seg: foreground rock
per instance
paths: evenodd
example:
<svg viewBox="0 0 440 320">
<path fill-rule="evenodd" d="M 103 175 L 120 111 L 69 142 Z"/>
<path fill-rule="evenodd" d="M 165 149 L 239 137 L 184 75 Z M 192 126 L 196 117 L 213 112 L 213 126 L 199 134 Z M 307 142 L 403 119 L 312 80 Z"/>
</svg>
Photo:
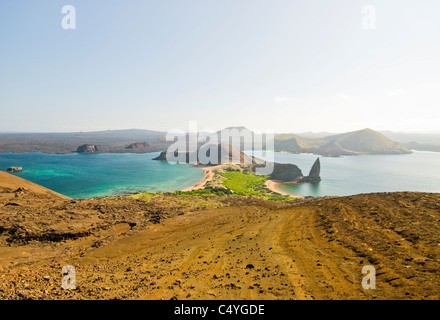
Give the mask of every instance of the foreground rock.
<svg viewBox="0 0 440 320">
<path fill-rule="evenodd" d="M 11 174 L 0 171 L 0 300 L 11 299 L 176 299 L 262 300 L 267 299 L 388 299 L 439 299 L 440 273 L 440 194 L 409 192 L 369 194 L 313 200 L 277 202 L 251 197 L 224 196 L 194 197 L 160 194 L 144 198 L 142 195 L 84 200 L 67 199 Z M 62 267 L 70 264 L 76 268 L 76 290 L 64 290 L 61 285 Z M 364 290 L 361 285 L 364 265 L 374 266 L 376 273 L 376 290 Z"/>
</svg>

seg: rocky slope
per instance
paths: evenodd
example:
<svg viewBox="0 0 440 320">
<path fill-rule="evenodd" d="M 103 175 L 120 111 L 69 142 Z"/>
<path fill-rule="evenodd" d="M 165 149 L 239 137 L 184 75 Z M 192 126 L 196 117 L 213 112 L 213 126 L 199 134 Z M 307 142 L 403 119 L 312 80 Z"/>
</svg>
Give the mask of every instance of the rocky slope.
<svg viewBox="0 0 440 320">
<path fill-rule="evenodd" d="M 327 156 L 362 155 L 363 154 L 404 154 L 412 152 L 406 147 L 386 137 L 380 133 L 370 129 L 363 130 L 313 139 L 300 137 L 296 135 L 277 135 L 275 138 L 275 149 L 278 151 L 286 151 L 296 153 L 306 152 Z"/>
<path fill-rule="evenodd" d="M 366 194 L 347 197 L 280 203 L 249 197 L 181 197 L 162 195 L 144 198 L 128 197 L 81 200 L 63 198 L 17 179 L 2 176 L 0 180 L 0 299 L 282 299 L 440 299 L 440 194 L 414 193 L 394 193 Z M 73 265 L 76 271 L 76 290 L 65 290 L 61 288 L 62 268 L 66 265 Z M 376 271 L 376 290 L 366 290 L 361 287 L 364 265 L 374 266 Z M 25 192 L 14 192 L 15 188 L 29 189 Z"/>
</svg>

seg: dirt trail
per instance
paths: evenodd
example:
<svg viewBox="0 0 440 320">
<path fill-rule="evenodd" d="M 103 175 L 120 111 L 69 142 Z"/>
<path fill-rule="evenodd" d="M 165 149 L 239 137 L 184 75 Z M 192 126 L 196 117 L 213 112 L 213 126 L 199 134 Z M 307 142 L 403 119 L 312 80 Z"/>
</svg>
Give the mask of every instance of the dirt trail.
<svg viewBox="0 0 440 320">
<path fill-rule="evenodd" d="M 110 219 L 110 214 L 96 213 L 113 227 L 97 228 L 98 218 L 91 213 L 83 217 L 83 222 L 92 221 L 90 234 L 61 241 L 32 241 L 28 243 L 16 243 L 0 248 L 0 299 L 113 299 L 376 299 L 439 299 L 440 275 L 440 194 L 392 193 L 387 194 L 374 194 L 314 201 L 300 204 L 279 204 L 267 201 L 252 202 L 209 209 L 187 211 L 143 224 L 138 216 L 124 216 L 126 221 L 137 221 L 137 225 Z M 65 290 L 61 288 L 61 267 L 68 264 L 75 266 L 77 290 Z M 364 290 L 360 284 L 364 275 L 361 271 L 364 265 L 373 265 L 377 272 L 377 290 Z M 133 212 L 154 206 L 153 202 L 145 203 L 133 200 L 124 204 L 117 212 Z M 100 199 L 80 204 L 92 209 L 98 204 L 99 211 L 106 209 Z M 115 208 L 118 200 L 107 209 Z M 60 204 L 54 203 L 55 208 L 61 209 Z M 167 204 L 173 208 L 169 198 Z"/>
</svg>

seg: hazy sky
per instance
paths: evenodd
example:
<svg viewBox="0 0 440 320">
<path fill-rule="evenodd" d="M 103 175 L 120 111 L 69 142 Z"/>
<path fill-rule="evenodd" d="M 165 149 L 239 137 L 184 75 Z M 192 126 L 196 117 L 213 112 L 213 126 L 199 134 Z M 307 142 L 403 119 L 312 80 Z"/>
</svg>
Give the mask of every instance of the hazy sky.
<svg viewBox="0 0 440 320">
<path fill-rule="evenodd" d="M 372 1 L 350 0 L 139 0 L 115 1 L 88 0 L 0 1 L 0 131 L 85 131 L 133 128 L 164 130 L 177 127 L 186 129 L 189 121 L 198 121 L 199 129 L 218 129 L 228 126 L 243 125 L 253 129 L 273 129 L 277 132 L 326 131 L 337 132 L 361 129 L 367 127 L 378 130 L 413 131 L 440 131 L 440 0 L 388 0 Z M 61 23 L 64 16 L 61 11 L 64 5 L 73 5 L 76 10 L 76 30 L 63 30 Z M 371 4 L 375 9 L 376 29 L 364 29 L 366 15 L 361 8 Z"/>
</svg>

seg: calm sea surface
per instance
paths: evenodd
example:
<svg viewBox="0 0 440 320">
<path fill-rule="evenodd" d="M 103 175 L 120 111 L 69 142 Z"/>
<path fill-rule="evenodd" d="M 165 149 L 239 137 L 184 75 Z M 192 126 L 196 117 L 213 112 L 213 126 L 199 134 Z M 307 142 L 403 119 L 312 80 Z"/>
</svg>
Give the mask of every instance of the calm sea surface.
<svg viewBox="0 0 440 320">
<path fill-rule="evenodd" d="M 10 166 L 22 166 L 24 171 L 16 175 L 68 196 L 76 198 L 87 198 L 100 196 L 119 195 L 143 191 L 158 192 L 181 190 L 195 184 L 203 179 L 204 173 L 202 169 L 193 166 L 182 164 L 171 165 L 166 162 L 151 160 L 160 153 L 138 154 L 59 154 L 27 153 L 17 154 L 3 152 L 0 156 L 0 171 Z M 279 188 L 291 194 L 304 196 L 347 195 L 374 192 L 407 191 L 440 192 L 440 153 L 428 152 L 415 152 L 408 155 L 378 155 L 331 158 L 327 157 L 320 157 L 322 182 L 315 184 L 283 185 Z M 274 152 L 275 162 L 296 164 L 306 176 L 318 156 L 306 154 L 291 154 Z M 255 154 L 262 158 L 261 154 Z"/>
<path fill-rule="evenodd" d="M 334 157 L 320 157 L 322 182 L 314 184 L 288 185 L 280 185 L 280 189 L 291 194 L 305 196 L 315 196 L 336 195 L 340 196 L 376 192 L 409 191 L 440 192 L 440 153 L 415 151 L 414 153 L 405 155 L 375 155 Z M 308 175 L 312 165 L 318 156 L 307 154 L 293 154 L 273 152 L 275 161 L 281 163 L 292 163 L 297 165 L 302 171 L 304 175 Z"/>
<path fill-rule="evenodd" d="M 136 154 L 79 154 L 75 153 L 65 154 L 23 153 L 19 154 L 9 153 L 0 153 L 0 170 L 5 170 L 11 166 L 22 166 L 25 171 L 14 174 L 72 198 L 85 198 L 114 195 L 120 195 L 142 191 L 161 192 L 180 190 L 191 186 L 202 180 L 205 172 L 200 168 L 184 164 L 178 164 L 172 165 L 166 162 L 151 160 L 160 153 Z"/>
</svg>

